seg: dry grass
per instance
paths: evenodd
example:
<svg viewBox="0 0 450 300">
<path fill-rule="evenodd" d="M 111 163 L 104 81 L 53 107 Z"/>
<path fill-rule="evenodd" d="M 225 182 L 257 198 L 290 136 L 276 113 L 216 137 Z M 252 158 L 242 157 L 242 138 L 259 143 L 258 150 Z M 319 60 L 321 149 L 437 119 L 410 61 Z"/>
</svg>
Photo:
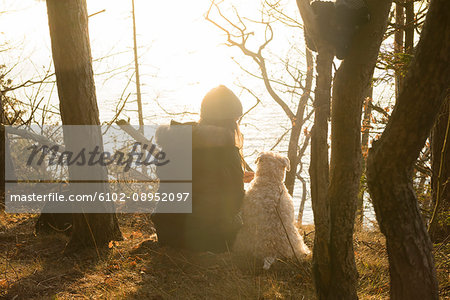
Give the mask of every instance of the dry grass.
<svg viewBox="0 0 450 300">
<path fill-rule="evenodd" d="M 217 255 L 210 253 L 196 253 L 158 247 L 147 215 L 122 215 L 119 220 L 126 240 L 110 244 L 111 248 L 102 251 L 100 260 L 94 251 L 83 253 L 73 257 L 66 257 L 62 254 L 67 238 L 63 235 L 36 236 L 32 235 L 35 216 L 23 215 L 8 215 L 0 212 L 0 298 L 13 299 L 181 299 L 314 299 L 314 293 L 309 260 L 298 266 L 291 262 L 277 262 L 270 271 L 263 271 L 259 262 L 237 257 L 229 253 Z M 384 247 L 384 240 L 380 232 L 358 232 L 355 239 L 355 249 L 360 279 L 359 294 L 361 299 L 382 299 L 388 297 L 388 267 Z M 449 249 L 447 244 L 437 249 L 438 266 L 443 298 L 448 291 L 448 261 Z M 305 242 L 312 247 L 313 226 L 305 226 L 302 230 L 306 233 Z"/>
</svg>

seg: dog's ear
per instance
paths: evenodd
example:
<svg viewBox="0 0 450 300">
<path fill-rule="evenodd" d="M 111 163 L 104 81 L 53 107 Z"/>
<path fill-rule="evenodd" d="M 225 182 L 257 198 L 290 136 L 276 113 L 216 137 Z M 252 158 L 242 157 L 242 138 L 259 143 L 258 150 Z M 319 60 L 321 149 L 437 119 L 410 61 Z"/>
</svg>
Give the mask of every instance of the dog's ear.
<svg viewBox="0 0 450 300">
<path fill-rule="evenodd" d="M 287 157 L 284 157 L 280 158 L 282 162 L 286 168 L 286 171 L 290 171 L 290 161 Z"/>
<path fill-rule="evenodd" d="M 263 152 L 260 152 L 258 155 L 258 156 L 255 161 L 255 164 L 259 164 L 258 163 L 260 159 L 263 154 Z"/>
</svg>

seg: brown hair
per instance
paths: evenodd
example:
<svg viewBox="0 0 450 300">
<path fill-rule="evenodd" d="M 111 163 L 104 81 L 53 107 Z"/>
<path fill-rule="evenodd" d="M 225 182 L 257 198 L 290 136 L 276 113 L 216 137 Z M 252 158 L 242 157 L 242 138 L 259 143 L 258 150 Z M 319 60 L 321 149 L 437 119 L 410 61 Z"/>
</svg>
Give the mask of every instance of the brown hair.
<svg viewBox="0 0 450 300">
<path fill-rule="evenodd" d="M 242 109 L 242 105 L 238 97 L 229 89 L 223 85 L 217 87 L 210 90 L 205 96 L 202 101 L 201 106 L 201 111 L 200 113 L 201 119 L 213 119 L 217 120 L 236 119 L 240 117 L 243 113 Z"/>
<path fill-rule="evenodd" d="M 243 137 L 236 119 L 224 119 L 220 120 L 214 119 L 200 119 L 199 124 L 206 125 L 211 125 L 221 127 L 229 130 L 229 131 L 234 133 L 235 146 L 239 148 L 241 150 L 243 146 Z"/>
<path fill-rule="evenodd" d="M 239 128 L 237 121 L 242 115 L 242 105 L 238 97 L 229 89 L 225 85 L 221 85 L 215 88 L 214 88 L 207 93 L 204 98 L 201 105 L 200 119 L 199 124 L 218 126 L 230 130 L 234 135 L 235 146 L 238 147 L 243 165 L 244 163 L 242 150 L 243 146 L 243 136 Z"/>
</svg>

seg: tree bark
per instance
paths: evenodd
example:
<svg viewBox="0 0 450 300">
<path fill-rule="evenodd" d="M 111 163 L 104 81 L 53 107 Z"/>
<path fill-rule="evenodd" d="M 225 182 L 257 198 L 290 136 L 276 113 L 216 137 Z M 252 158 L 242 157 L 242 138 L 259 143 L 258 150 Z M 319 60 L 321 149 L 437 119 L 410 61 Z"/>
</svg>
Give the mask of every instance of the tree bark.
<svg viewBox="0 0 450 300">
<path fill-rule="evenodd" d="M 144 128 L 143 111 L 141 95 L 140 82 L 140 77 L 138 57 L 137 38 L 136 24 L 135 11 L 135 7 L 134 0 L 132 0 L 132 9 L 133 31 L 133 46 L 134 58 L 135 68 L 136 90 L 138 110 L 139 131 L 144 134 Z"/>
<path fill-rule="evenodd" d="M 61 115 L 63 125 L 99 125 L 99 114 L 96 97 L 88 29 L 88 20 L 86 0 L 47 0 L 47 6 L 53 59 L 55 68 Z M 73 232 L 67 249 L 74 249 L 79 247 L 92 246 L 100 247 L 107 244 L 111 240 L 120 238 L 121 234 L 115 214 L 106 213 L 84 214 L 73 214 Z M 107 171 L 104 166 L 96 169 L 70 166 L 69 171 L 69 178 L 80 178 L 85 172 L 97 172 L 100 178 L 107 179 Z M 87 130 L 85 139 L 87 146 L 102 145 L 102 138 L 100 128 Z M 64 142 L 71 149 L 77 148 L 77 141 L 73 140 L 70 130 L 64 127 Z M 104 185 L 104 189 L 106 192 L 108 186 Z"/>
<path fill-rule="evenodd" d="M 354 38 L 348 57 L 341 64 L 335 76 L 333 87 L 332 109 L 330 181 L 328 196 L 330 203 L 330 211 L 331 229 L 330 233 L 331 275 L 331 287 L 328 299 L 357 299 L 357 274 L 353 248 L 353 235 L 355 216 L 361 173 L 361 122 L 362 104 L 370 86 L 379 50 L 387 24 L 391 1 L 372 0 L 367 2 L 371 16 L 370 22 L 360 30 Z"/>
<path fill-rule="evenodd" d="M 293 123 L 289 140 L 288 151 L 287 155 L 290 163 L 290 170 L 286 172 L 285 183 L 286 186 L 290 195 L 292 196 L 294 191 L 295 181 L 297 172 L 298 164 L 298 159 L 299 140 L 301 132 L 302 126 L 304 124 L 295 124 L 295 120 L 291 123 Z"/>
<path fill-rule="evenodd" d="M 332 64 L 334 55 L 331 49 L 321 46 L 318 52 L 316 64 L 317 75 L 316 82 L 314 106 L 315 112 L 314 125 L 311 132 L 311 159 L 309 172 L 310 174 L 312 207 L 314 215 L 315 233 L 313 253 L 313 270 L 316 293 L 319 299 L 326 299 L 329 292 L 331 282 L 330 255 L 329 243 L 330 239 L 330 209 L 327 197 L 327 190 L 329 183 L 328 142 L 328 121 L 330 114 L 330 104 L 332 73 Z"/>
<path fill-rule="evenodd" d="M 301 131 L 306 120 L 304 114 L 306 106 L 310 97 L 310 92 L 312 85 L 314 69 L 312 55 L 310 49 L 305 49 L 306 62 L 307 68 L 304 92 L 300 98 L 296 113 L 296 114 L 291 122 L 292 125 L 290 138 L 288 148 L 288 157 L 290 161 L 290 171 L 286 172 L 285 184 L 287 188 L 290 195 L 292 196 L 294 191 L 295 181 L 297 177 L 297 170 L 299 166 L 299 163 L 302 158 L 303 154 L 299 152 L 300 147 L 299 142 Z"/>
<path fill-rule="evenodd" d="M 302 184 L 302 196 L 301 201 L 299 207 L 298 217 L 297 221 L 299 225 L 302 225 L 303 216 L 305 203 L 306 203 L 307 195 L 307 190 L 306 192 L 307 186 L 306 181 L 303 177 L 299 176 L 299 179 Z"/>
<path fill-rule="evenodd" d="M 370 134 L 371 122 L 372 106 L 370 105 L 372 100 L 373 89 L 371 86 L 368 91 L 366 99 L 364 101 L 364 110 L 362 124 L 362 136 L 361 141 L 362 157 L 361 155 L 362 172 L 363 174 L 361 178 L 358 199 L 357 203 L 356 220 L 356 226 L 361 229 L 364 221 L 364 194 L 366 187 L 365 181 L 366 167 L 366 161 L 368 153 L 369 145 L 369 138 Z"/>
<path fill-rule="evenodd" d="M 449 98 L 447 98 L 445 103 L 442 107 L 435 124 L 432 133 L 432 141 L 431 145 L 432 151 L 432 176 L 431 180 L 432 194 L 432 214 L 429 226 L 429 233 L 432 241 L 436 243 L 443 241 L 450 236 L 450 225 L 449 221 L 450 207 L 450 121 L 449 115 L 450 109 Z"/>
<path fill-rule="evenodd" d="M 402 52 L 403 54 L 404 33 L 405 17 L 404 8 L 405 0 L 397 0 L 395 3 L 395 22 L 394 45 L 394 50 L 395 60 L 399 60 L 401 57 Z M 395 91 L 396 99 L 398 99 L 399 91 L 402 85 L 403 77 L 402 67 L 395 67 Z"/>
<path fill-rule="evenodd" d="M 412 177 L 414 164 L 427 138 L 447 94 L 450 82 L 450 2 L 446 0 L 432 0 L 415 57 L 411 64 L 398 100 L 388 124 L 379 141 L 375 142 L 369 153 L 368 164 L 368 183 L 380 229 L 386 237 L 387 249 L 390 267 L 391 289 L 391 299 L 438 299 L 438 288 L 432 250 L 432 245 L 423 222 L 413 187 Z"/>
<path fill-rule="evenodd" d="M 405 5 L 405 13 L 406 17 L 405 24 L 405 53 L 412 55 L 414 51 L 414 33 L 415 23 L 414 19 L 415 15 L 414 10 L 414 0 L 406 0 Z"/>
<path fill-rule="evenodd" d="M 305 35 L 311 38 L 317 52 L 316 65 L 316 81 L 314 105 L 314 124 L 311 131 L 311 147 L 310 166 L 309 170 L 312 207 L 314 216 L 315 234 L 313 252 L 313 274 L 316 293 L 318 299 L 327 299 L 330 290 L 331 280 L 330 233 L 330 208 L 327 196 L 327 190 L 329 185 L 328 138 L 328 122 L 330 115 L 331 85 L 332 79 L 332 66 L 334 55 L 334 48 L 320 35 L 319 26 L 317 20 L 308 0 L 297 0 L 297 4 L 304 24 Z"/>
<path fill-rule="evenodd" d="M 6 170 L 10 170 L 10 172 L 14 170 L 13 162 L 11 156 L 9 139 L 7 137 L 5 130 L 6 119 L 4 114 L 3 97 L 7 96 L 0 94 L 0 210 L 4 209 L 5 201 L 5 191 L 6 193 L 5 184 L 6 175 L 5 172 Z M 10 179 L 15 177 L 15 172 L 9 175 Z"/>
<path fill-rule="evenodd" d="M 357 275 L 353 250 L 353 232 L 355 219 L 356 203 L 361 172 L 361 106 L 371 81 L 381 42 L 386 28 L 391 2 L 387 0 L 379 1 L 367 1 L 372 20 L 360 30 L 354 38 L 348 57 L 344 60 L 336 74 L 333 89 L 332 130 L 331 175 L 328 179 L 327 116 L 316 111 L 314 128 L 312 132 L 310 173 L 311 177 L 311 190 L 316 232 L 313 254 L 313 270 L 317 295 L 319 299 L 357 299 L 356 284 Z M 318 50 L 317 69 L 321 58 L 330 63 L 330 69 L 324 74 L 331 74 L 332 50 L 327 53 L 320 49 L 323 42 L 314 19 L 314 15 L 306 0 L 296 0 L 308 35 L 312 37 Z M 317 101 L 323 91 L 316 90 L 315 109 L 324 108 L 325 104 Z M 319 86 L 320 71 L 316 84 Z M 331 76 L 326 84 L 331 85 Z M 329 101 L 327 109 L 329 112 Z"/>
<path fill-rule="evenodd" d="M 3 97 L 4 97 L 3 93 L 0 93 L 0 210 L 4 209 L 5 201 L 5 183 L 6 155 L 6 142 L 7 142 L 6 138 L 5 127 L 4 128 L 5 120 L 4 114 Z M 1 89 L 1 84 L 0 87 Z"/>
</svg>

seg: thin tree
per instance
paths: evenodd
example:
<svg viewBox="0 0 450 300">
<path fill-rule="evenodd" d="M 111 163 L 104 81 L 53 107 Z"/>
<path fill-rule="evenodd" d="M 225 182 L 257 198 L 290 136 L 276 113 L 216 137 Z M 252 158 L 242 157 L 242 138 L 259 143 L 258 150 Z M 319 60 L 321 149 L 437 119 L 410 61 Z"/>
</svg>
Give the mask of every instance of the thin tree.
<svg viewBox="0 0 450 300">
<path fill-rule="evenodd" d="M 331 45 L 320 35 L 318 25 L 308 1 L 297 0 L 297 2 L 304 24 L 305 36 L 311 37 L 314 46 L 318 53 L 316 60 L 316 81 L 314 103 L 314 124 L 311 133 L 311 152 L 309 173 L 310 177 L 312 209 L 314 213 L 315 235 L 313 253 L 313 270 L 316 293 L 319 299 L 326 299 L 331 282 L 331 271 L 330 266 L 331 262 L 329 245 L 330 239 L 330 211 L 329 202 L 327 198 L 327 190 L 329 185 L 328 126 L 328 122 L 330 115 L 331 88 L 332 78 L 332 65 L 334 56 L 334 52 Z"/>
<path fill-rule="evenodd" d="M 394 56 L 396 56 L 396 60 L 402 59 L 400 58 L 404 50 L 404 43 L 405 21 L 405 0 L 395 0 L 395 26 L 394 31 L 395 29 L 394 38 Z M 402 73 L 402 68 L 395 68 L 395 95 L 397 100 L 399 93 L 403 80 L 404 75 Z"/>
<path fill-rule="evenodd" d="M 382 39 L 387 26 L 388 15 L 392 1 L 385 0 L 381 1 L 367 1 L 371 15 L 371 21 L 361 29 L 354 38 L 349 50 L 348 55 L 341 64 L 335 75 L 333 86 L 332 110 L 331 151 L 330 178 L 324 176 L 328 173 L 325 151 L 325 130 L 320 134 L 322 145 L 317 151 L 312 148 L 311 159 L 321 159 L 310 163 L 312 168 L 315 164 L 320 164 L 319 175 L 311 172 L 311 181 L 316 180 L 315 185 L 311 183 L 312 195 L 320 193 L 313 201 L 316 234 L 320 233 L 314 245 L 319 248 L 314 251 L 314 271 L 316 290 L 319 299 L 356 299 L 357 274 L 353 248 L 353 236 L 356 208 L 361 172 L 361 120 L 362 104 L 369 88 Z M 312 38 L 318 51 L 318 58 L 326 53 L 317 43 L 321 39 L 315 17 L 307 0 L 296 0 L 305 25 L 306 35 Z M 321 150 L 322 156 L 314 156 L 315 152 Z M 321 176 L 321 181 L 317 181 L 315 176 Z M 328 179 L 330 183 L 326 185 Z"/>
<path fill-rule="evenodd" d="M 361 143 L 362 155 L 361 159 L 363 176 L 361 178 L 361 183 L 358 197 L 356 217 L 356 227 L 362 228 L 364 220 L 364 196 L 366 188 L 365 180 L 366 176 L 366 162 L 368 153 L 369 145 L 369 139 L 371 126 L 372 108 L 372 101 L 373 87 L 370 87 L 368 91 L 367 96 L 363 104 L 362 134 Z"/>
<path fill-rule="evenodd" d="M 140 81 L 139 64 L 138 60 L 137 37 L 136 29 L 135 10 L 135 5 L 134 0 L 132 0 L 132 9 L 133 31 L 133 43 L 134 57 L 135 69 L 136 87 L 137 103 L 138 107 L 138 111 L 139 129 L 141 133 L 144 133 L 143 109 L 142 104 L 142 99 L 140 85 Z"/>
<path fill-rule="evenodd" d="M 431 179 L 432 197 L 432 212 L 428 231 L 433 242 L 443 242 L 450 237 L 450 222 L 448 217 L 450 210 L 450 105 L 448 99 L 440 111 L 432 132 L 431 144 L 432 156 L 432 175 Z"/>
<path fill-rule="evenodd" d="M 414 48 L 414 39 L 415 21 L 414 4 L 414 0 L 406 0 L 405 3 L 405 35 L 404 50 L 406 54 L 412 55 Z"/>
</svg>

